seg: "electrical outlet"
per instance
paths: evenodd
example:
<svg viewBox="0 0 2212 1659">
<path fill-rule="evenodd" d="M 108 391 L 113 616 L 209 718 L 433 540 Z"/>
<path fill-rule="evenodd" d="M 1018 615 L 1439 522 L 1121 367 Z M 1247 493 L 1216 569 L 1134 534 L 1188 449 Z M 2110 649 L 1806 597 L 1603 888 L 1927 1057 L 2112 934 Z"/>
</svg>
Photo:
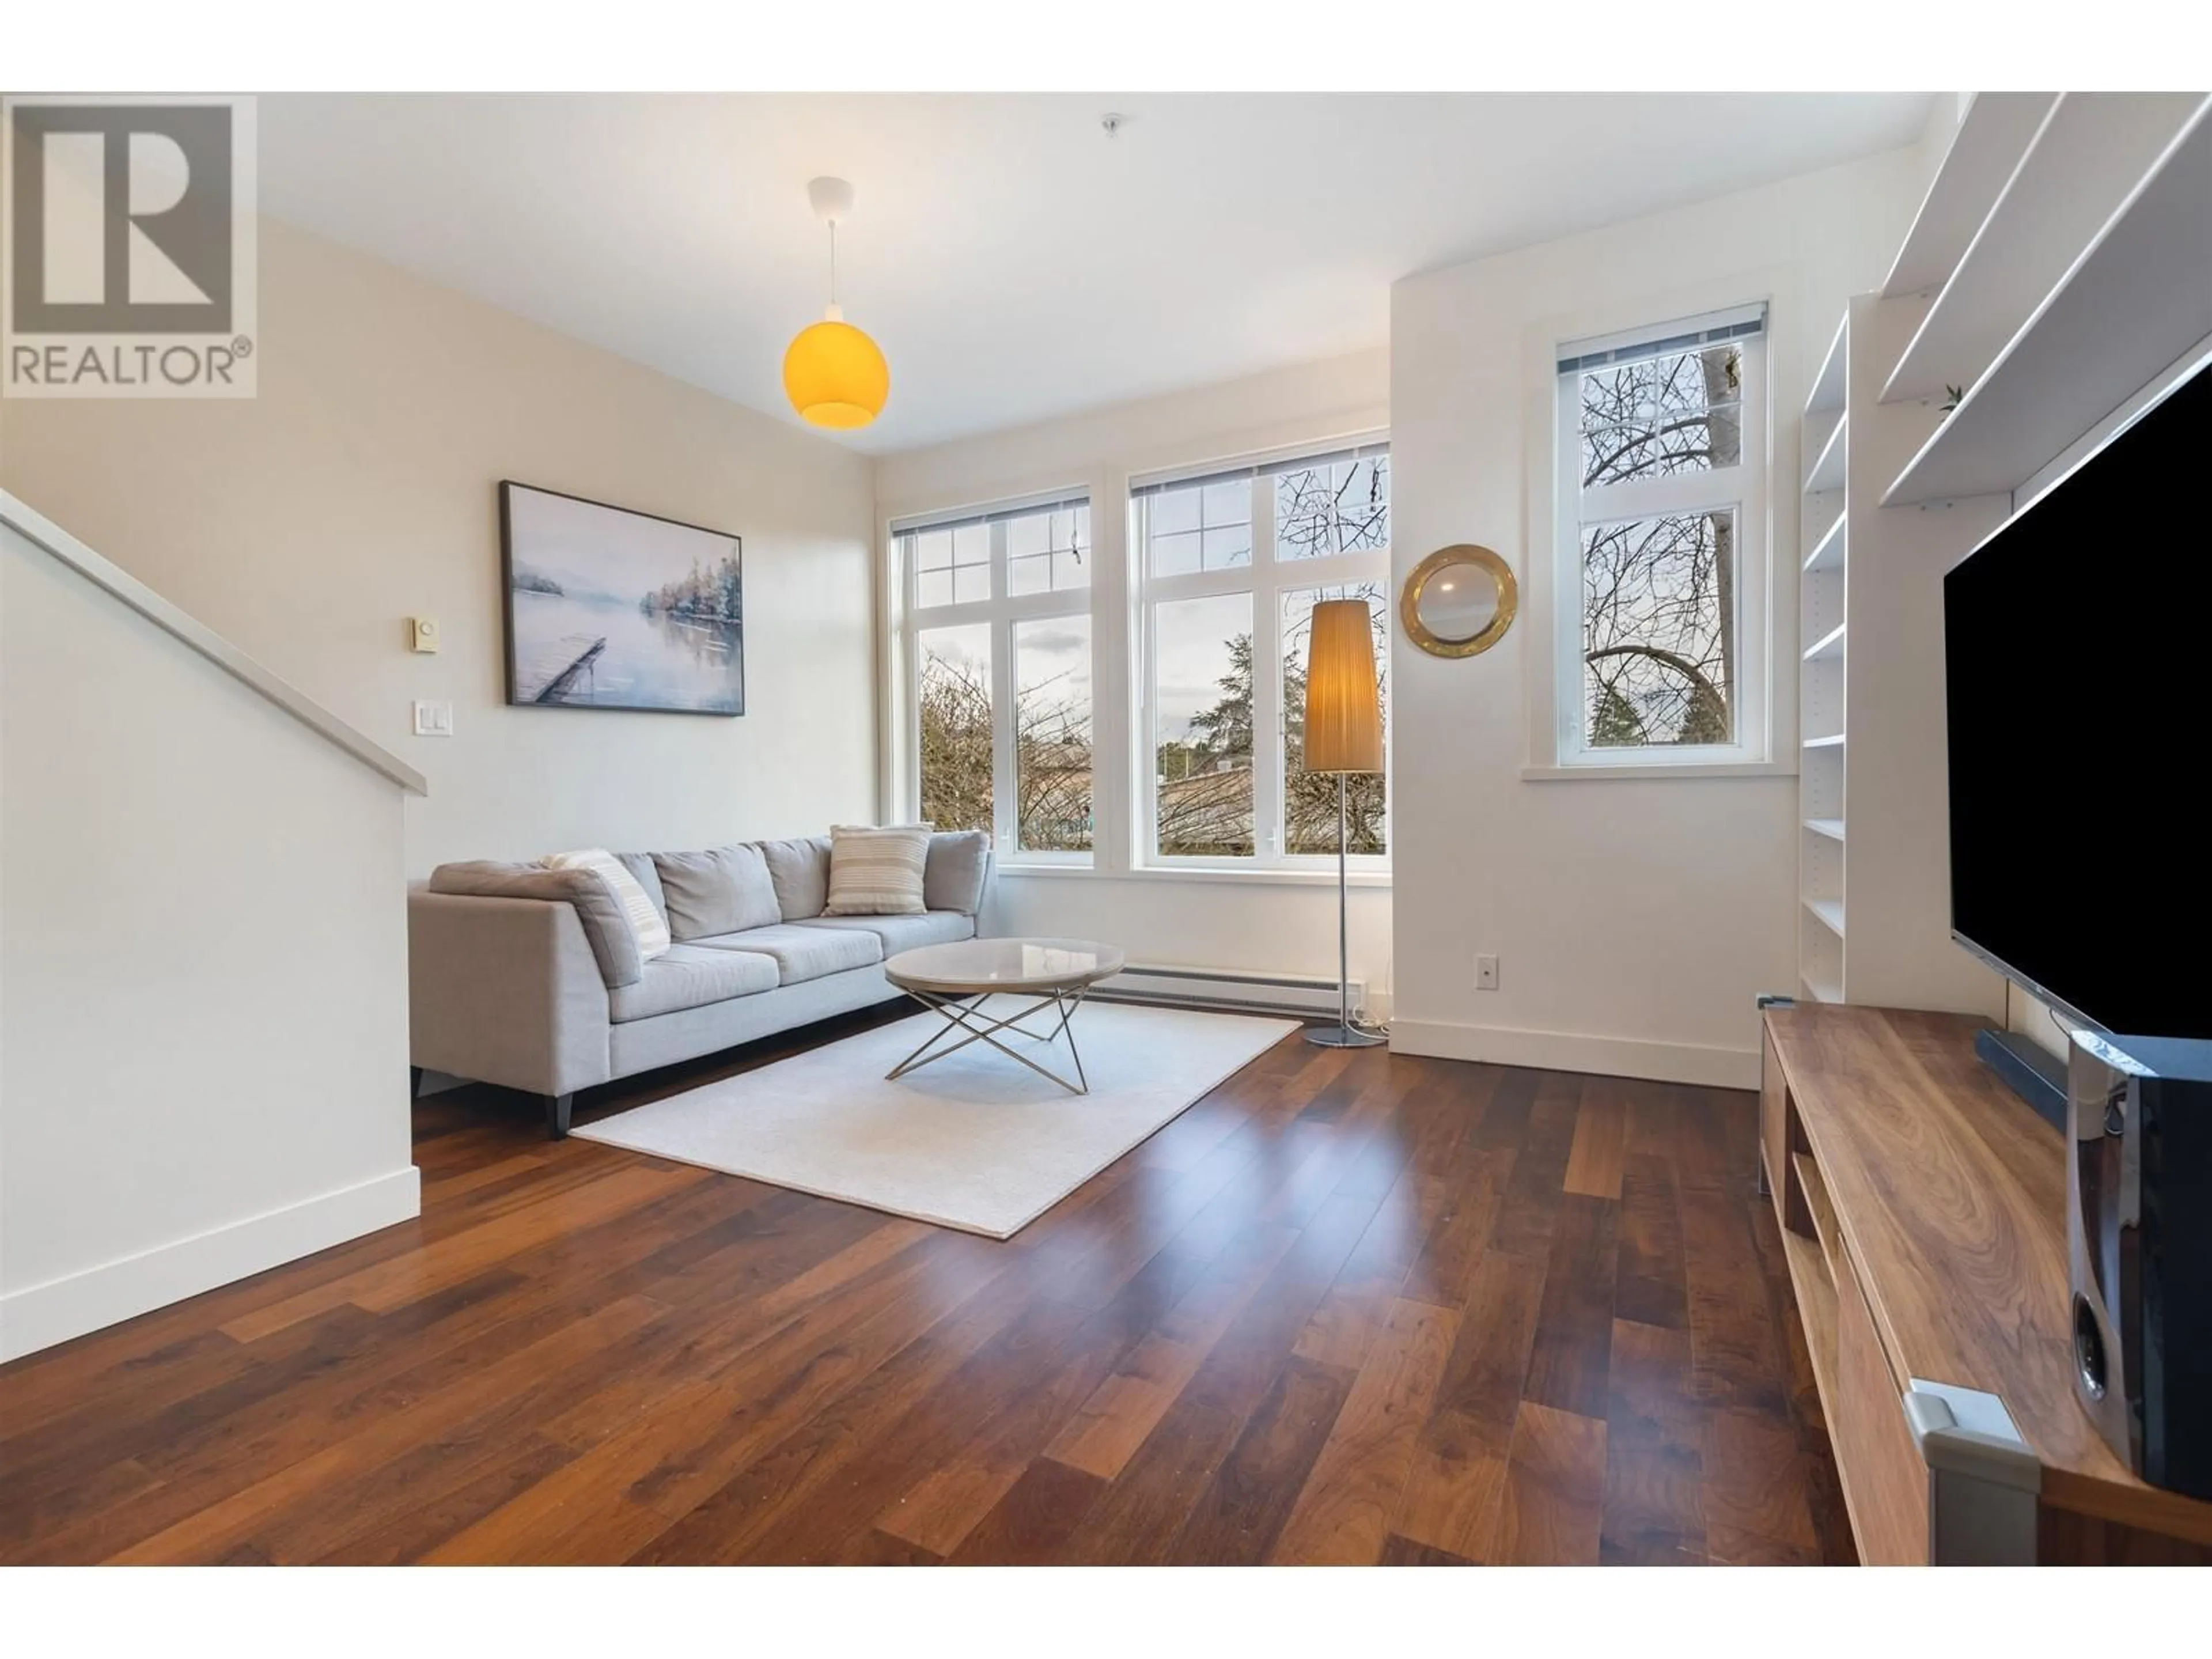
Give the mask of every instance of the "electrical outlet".
<svg viewBox="0 0 2212 1659">
<path fill-rule="evenodd" d="M 453 708 L 449 702 L 416 701 L 412 705 L 413 732 L 415 735 L 423 737 L 450 737 L 453 735 Z"/>
<path fill-rule="evenodd" d="M 1498 957 L 1492 954 L 1480 954 L 1476 958 L 1476 988 L 1480 990 L 1497 990 L 1499 983 L 1499 969 Z"/>
</svg>

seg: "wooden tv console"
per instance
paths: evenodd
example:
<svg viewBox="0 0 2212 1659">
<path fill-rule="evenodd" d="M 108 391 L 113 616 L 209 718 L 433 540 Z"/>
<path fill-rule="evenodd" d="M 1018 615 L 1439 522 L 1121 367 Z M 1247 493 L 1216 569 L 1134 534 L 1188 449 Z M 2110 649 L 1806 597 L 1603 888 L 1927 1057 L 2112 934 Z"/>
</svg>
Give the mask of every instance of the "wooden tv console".
<svg viewBox="0 0 2212 1659">
<path fill-rule="evenodd" d="M 1964 1016 L 1853 1006 L 1796 1006 L 1766 1010 L 1760 1120 L 1762 1171 L 1777 1204 L 1793 1287 L 1857 1548 L 1865 1563 L 2212 1563 L 2212 1504 L 2145 1486 L 2106 1446 L 2073 1395 L 2063 1139 L 1974 1058 L 1972 1039 L 1983 1022 Z"/>
</svg>

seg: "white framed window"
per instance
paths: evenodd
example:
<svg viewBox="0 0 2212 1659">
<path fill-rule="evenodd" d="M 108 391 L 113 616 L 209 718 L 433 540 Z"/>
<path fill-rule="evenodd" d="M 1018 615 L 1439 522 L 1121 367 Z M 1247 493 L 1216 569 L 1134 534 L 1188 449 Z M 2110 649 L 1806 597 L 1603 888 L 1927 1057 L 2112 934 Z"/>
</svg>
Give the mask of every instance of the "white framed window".
<svg viewBox="0 0 2212 1659">
<path fill-rule="evenodd" d="M 1560 346 L 1557 351 L 1553 593 L 1553 737 L 1561 769 L 1763 763 L 1771 759 L 1767 594 L 1770 583 L 1765 310 L 1762 303 Z"/>
<path fill-rule="evenodd" d="M 1149 867 L 1288 868 L 1334 859 L 1339 808 L 1334 775 L 1307 775 L 1302 765 L 1304 665 L 1312 606 L 1318 599 L 1364 597 L 1374 618 L 1378 674 L 1383 676 L 1387 736 L 1389 562 L 1389 459 L 1387 439 L 1266 457 L 1238 465 L 1131 481 L 1130 542 L 1139 599 L 1138 859 Z M 1355 866 L 1388 870 L 1388 773 L 1348 779 L 1348 844 Z"/>
<path fill-rule="evenodd" d="M 939 828 L 988 830 L 1002 856 L 1025 862 L 1090 864 L 1095 844 L 1091 507 L 1087 494 L 1071 493 L 891 525 L 896 577 L 902 585 L 902 629 L 916 812 Z"/>
</svg>

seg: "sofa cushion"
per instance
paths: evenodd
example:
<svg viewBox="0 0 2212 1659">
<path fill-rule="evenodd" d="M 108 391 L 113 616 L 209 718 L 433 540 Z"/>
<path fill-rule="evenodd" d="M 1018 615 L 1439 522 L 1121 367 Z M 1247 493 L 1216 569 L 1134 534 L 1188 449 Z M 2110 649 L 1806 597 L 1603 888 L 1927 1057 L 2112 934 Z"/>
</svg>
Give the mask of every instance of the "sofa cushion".
<svg viewBox="0 0 2212 1659">
<path fill-rule="evenodd" d="M 924 904 L 931 911 L 957 911 L 972 918 L 979 913 L 985 895 L 991 859 L 991 842 L 988 834 L 980 830 L 939 832 L 930 839 L 924 874 Z"/>
<path fill-rule="evenodd" d="M 751 844 L 734 844 L 696 852 L 653 854 L 666 903 L 670 930 L 676 941 L 690 940 L 776 924 L 781 918 L 762 850 Z"/>
<path fill-rule="evenodd" d="M 833 826 L 829 897 L 823 914 L 832 915 L 919 915 L 924 911 L 923 876 L 931 831 L 929 825 Z"/>
<path fill-rule="evenodd" d="M 820 917 L 808 920 L 793 925 L 811 928 L 858 930 L 873 933 L 880 939 L 884 960 L 902 951 L 928 945 L 963 940 L 975 936 L 974 919 L 957 911 L 935 910 L 919 915 Z"/>
<path fill-rule="evenodd" d="M 789 985 L 880 963 L 884 955 L 878 935 L 867 930 L 841 930 L 794 924 L 764 927 L 692 941 L 697 947 L 763 955 L 775 960 L 781 984 Z"/>
<path fill-rule="evenodd" d="M 646 963 L 638 982 L 610 991 L 610 1016 L 614 1024 L 635 1020 L 775 989 L 780 981 L 777 963 L 767 956 L 726 949 L 705 949 L 693 944 L 677 944 L 660 957 Z"/>
<path fill-rule="evenodd" d="M 667 919 L 667 905 L 656 865 L 650 853 L 617 853 L 615 856 L 639 884 L 659 913 L 665 926 Z"/>
<path fill-rule="evenodd" d="M 663 911 L 622 861 L 605 849 L 595 848 L 549 854 L 536 861 L 549 869 L 586 871 L 606 884 L 617 902 L 632 931 L 641 960 L 648 963 L 665 952 L 672 942 Z"/>
<path fill-rule="evenodd" d="M 827 901 L 831 842 L 827 836 L 763 842 L 758 844 L 765 858 L 776 895 L 781 920 L 787 922 L 820 915 Z"/>
<path fill-rule="evenodd" d="M 585 869 L 548 869 L 538 866 L 497 860 L 474 860 L 443 864 L 434 869 L 427 884 L 430 892 L 454 896 L 524 899 L 569 903 L 576 914 L 605 985 L 611 989 L 637 983 L 644 965 L 630 922 L 607 884 Z"/>
</svg>

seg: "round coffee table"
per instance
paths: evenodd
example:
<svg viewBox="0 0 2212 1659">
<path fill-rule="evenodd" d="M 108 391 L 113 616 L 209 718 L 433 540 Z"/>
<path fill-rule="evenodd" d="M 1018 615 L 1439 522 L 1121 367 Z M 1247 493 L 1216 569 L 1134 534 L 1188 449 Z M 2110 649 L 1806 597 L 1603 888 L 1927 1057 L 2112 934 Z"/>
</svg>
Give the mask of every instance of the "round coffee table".
<svg viewBox="0 0 2212 1659">
<path fill-rule="evenodd" d="M 885 1075 L 890 1081 L 981 1040 L 1075 1094 L 1088 1093 L 1088 1083 L 1069 1021 L 1091 985 L 1122 970 L 1125 955 L 1115 947 L 1091 941 L 1053 938 L 975 939 L 921 947 L 894 955 L 883 964 L 887 980 L 941 1016 L 947 1024 Z M 1065 1036 L 1079 1080 L 1070 1081 L 999 1038 L 1008 1030 L 1050 1043 Z M 981 1000 L 1000 993 L 1030 1000 L 1004 1019 L 986 1015 Z M 1039 1032 L 1018 1023 L 1048 1008 L 1058 1015 L 1053 1029 Z"/>
</svg>

